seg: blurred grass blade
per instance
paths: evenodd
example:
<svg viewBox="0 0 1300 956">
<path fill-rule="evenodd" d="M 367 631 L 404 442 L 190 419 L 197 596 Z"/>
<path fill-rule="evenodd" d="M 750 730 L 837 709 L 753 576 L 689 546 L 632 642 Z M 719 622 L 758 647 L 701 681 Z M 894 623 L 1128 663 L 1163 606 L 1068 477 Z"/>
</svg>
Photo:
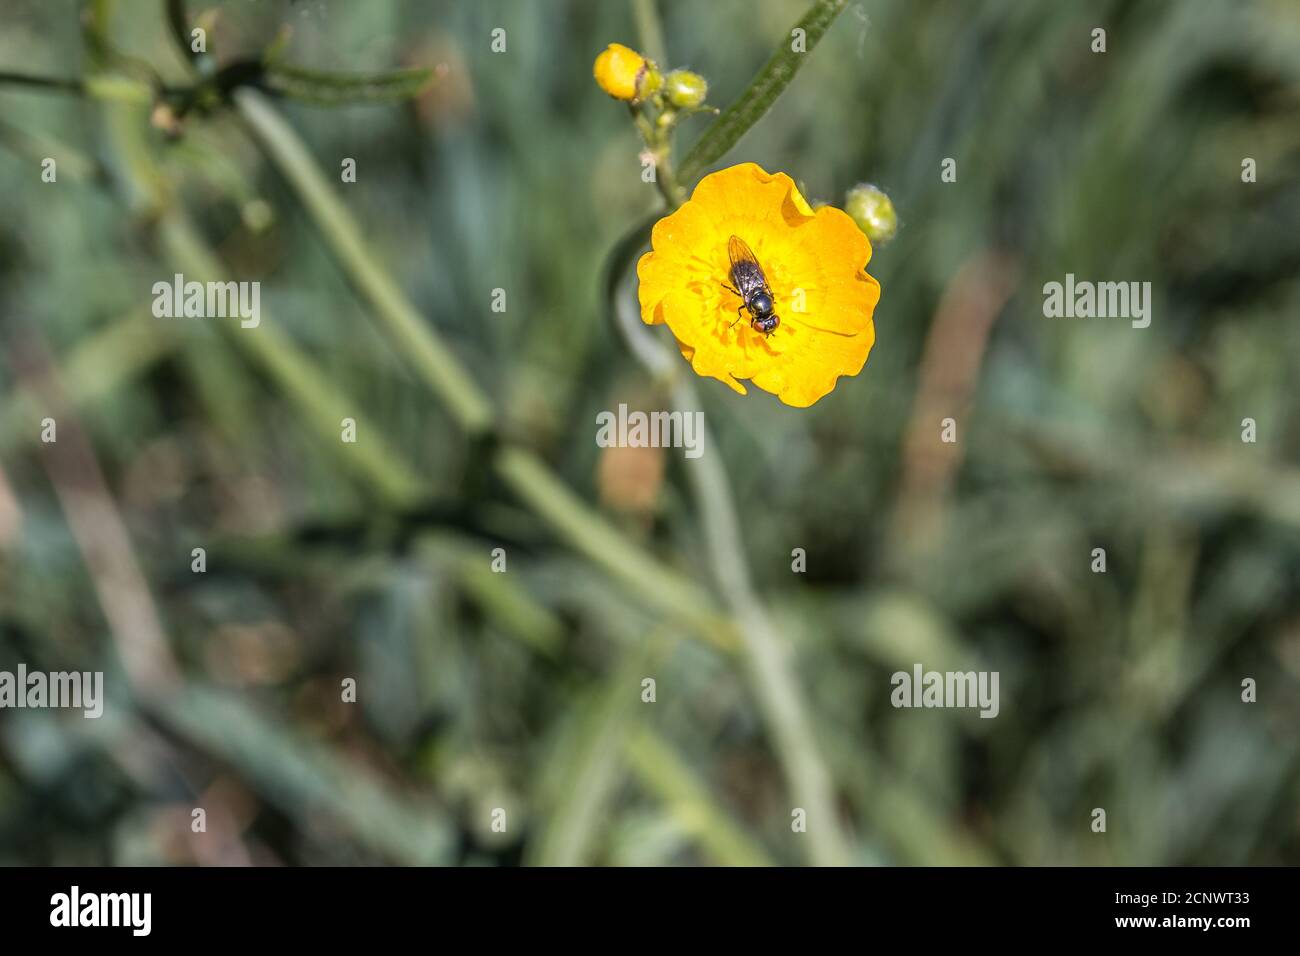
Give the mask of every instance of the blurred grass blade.
<svg viewBox="0 0 1300 956">
<path fill-rule="evenodd" d="M 681 365 L 676 359 L 676 352 L 665 348 L 643 323 L 633 294 L 619 295 L 624 279 L 637 255 L 648 243 L 653 227 L 662 213 L 656 212 L 639 222 L 618 241 L 607 257 L 602 272 L 600 288 L 602 296 L 600 306 L 627 347 L 660 384 L 667 386 L 680 374 Z"/>
<path fill-rule="evenodd" d="M 142 311 L 123 316 L 63 354 L 60 363 L 69 401 L 74 409 L 82 410 L 112 395 L 121 387 L 142 377 L 174 350 L 176 343 L 172 337 L 158 334 L 149 313 Z M 0 399 L 0 451 L 9 452 L 21 443 L 35 443 L 38 435 L 27 426 L 31 420 L 40 418 L 38 396 L 19 388 Z"/>
<path fill-rule="evenodd" d="M 723 156 L 769 109 L 794 76 L 820 39 L 845 6 L 848 0 L 815 0 L 805 15 L 782 39 L 776 50 L 745 91 L 704 133 L 681 164 L 678 179 L 684 189 L 700 177 L 708 166 Z M 799 28 L 805 32 L 804 52 L 794 52 L 792 32 Z"/>
<path fill-rule="evenodd" d="M 426 492 L 426 482 L 384 438 L 381 429 L 357 411 L 356 401 L 328 383 L 328 377 L 299 349 L 270 322 L 265 321 L 255 330 L 244 330 L 227 324 L 222 327 L 235 344 L 275 382 L 297 407 L 307 423 L 314 428 L 323 447 L 346 463 L 391 505 L 410 506 Z M 162 248 L 179 271 L 202 282 L 224 280 L 227 273 L 189 221 L 179 211 L 173 211 L 158 221 L 157 228 Z M 358 429 L 370 435 L 365 445 L 338 441 L 340 423 L 345 416 L 355 419 Z"/>
<path fill-rule="evenodd" d="M 496 429 L 491 402 L 432 327 L 426 322 L 366 243 L 358 223 L 337 196 L 298 135 L 262 94 L 243 88 L 234 95 L 239 108 L 258 139 L 302 201 L 347 275 L 374 309 L 376 317 L 403 350 L 418 375 L 448 407 L 458 425 L 471 437 L 481 438 Z M 725 618 L 718 615 L 707 593 L 679 572 L 664 565 L 596 513 L 532 453 L 506 445 L 499 449 L 494 462 L 497 473 L 511 490 L 570 543 L 642 597 L 646 603 L 690 624 L 707 638 L 724 647 L 734 646 L 735 638 Z"/>
<path fill-rule="evenodd" d="M 432 326 L 418 313 L 386 270 L 379 264 L 357 221 L 342 203 L 298 136 L 265 97 L 250 89 L 241 89 L 234 95 L 239 109 L 258 140 L 299 196 L 352 281 L 375 308 L 376 315 L 405 352 L 419 375 L 440 397 L 462 429 L 474 436 L 491 428 L 493 413 L 491 402 L 448 349 Z"/>
<path fill-rule="evenodd" d="M 7 70 L 0 72 L 0 86 L 13 86 L 37 91 L 85 95 L 87 86 L 81 79 L 71 78 L 41 76 Z"/>
<path fill-rule="evenodd" d="M 186 13 L 184 0 L 167 0 L 166 7 L 166 16 L 169 29 L 178 49 L 182 51 L 192 62 L 200 55 L 193 48 L 188 20 Z"/>
<path fill-rule="evenodd" d="M 674 643 L 657 632 L 646 638 L 637 633 L 616 669 L 577 702 L 547 761 L 539 790 L 548 801 L 547 823 L 539 839 L 529 845 L 529 865 L 556 866 L 590 865 L 597 842 L 614 817 L 610 807 L 625 772 L 623 752 L 627 735 L 640 705 L 640 684 L 644 676 L 660 668 Z"/>
<path fill-rule="evenodd" d="M 550 607 L 534 598 L 515 576 L 497 573 L 483 560 L 481 550 L 471 545 L 425 540 L 420 546 L 427 554 L 431 571 L 452 574 L 467 598 L 483 611 L 486 617 L 503 631 L 549 659 L 559 659 L 565 640 L 565 624 Z"/>
<path fill-rule="evenodd" d="M 427 68 L 414 68 L 367 74 L 338 74 L 289 66 L 277 61 L 272 61 L 265 64 L 265 80 L 267 88 L 280 95 L 320 105 L 332 105 L 361 102 L 388 102 L 404 100 L 417 96 L 431 85 L 435 77 L 434 71 Z"/>
<path fill-rule="evenodd" d="M 59 172 L 67 174 L 75 183 L 91 182 L 97 178 L 107 176 L 107 171 L 95 157 L 41 131 L 23 128 L 0 119 L 0 147 L 8 150 L 20 157 L 37 165 L 47 157 L 56 159 Z"/>
<path fill-rule="evenodd" d="M 644 54 L 663 67 L 667 61 L 667 53 L 661 20 L 657 7 L 656 0 L 632 0 L 632 7 L 641 49 Z"/>
<path fill-rule="evenodd" d="M 716 610 L 708 594 L 693 580 L 674 569 L 665 566 L 628 539 L 613 526 L 588 510 L 586 503 L 576 495 L 531 453 L 507 446 L 502 448 L 495 460 L 498 474 L 522 501 L 538 514 L 575 548 L 641 597 L 645 604 L 688 624 L 702 637 L 722 650 L 735 650 L 737 639 L 731 623 Z"/>
<path fill-rule="evenodd" d="M 670 812 L 685 832 L 689 833 L 716 864 L 731 866 L 771 866 L 773 862 L 759 843 L 735 822 L 735 815 L 714 800 L 710 788 L 698 778 L 672 747 L 650 728 L 641 726 L 626 738 L 626 756 L 643 786 L 665 801 Z"/>
<path fill-rule="evenodd" d="M 242 697 L 193 684 L 161 706 L 164 720 L 188 740 L 239 769 L 263 797 L 294 818 L 314 818 L 322 814 L 328 822 L 341 827 L 365 845 L 402 865 L 441 865 L 450 862 L 453 849 L 452 826 L 440 808 L 430 802 L 401 795 L 373 771 L 356 760 L 346 758 L 327 746 L 280 728 L 283 721 L 259 714 Z"/>
</svg>

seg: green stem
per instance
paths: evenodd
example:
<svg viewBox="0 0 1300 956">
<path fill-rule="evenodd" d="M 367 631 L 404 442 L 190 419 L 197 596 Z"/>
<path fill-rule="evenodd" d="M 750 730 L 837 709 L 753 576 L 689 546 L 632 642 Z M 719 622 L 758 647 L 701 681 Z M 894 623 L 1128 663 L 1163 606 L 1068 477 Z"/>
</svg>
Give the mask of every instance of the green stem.
<svg viewBox="0 0 1300 956">
<path fill-rule="evenodd" d="M 410 507 L 426 493 L 427 482 L 409 466 L 405 458 L 387 443 L 379 428 L 358 411 L 357 401 L 329 384 L 318 368 L 264 316 L 259 328 L 246 330 L 227 323 L 228 337 L 289 396 L 327 449 L 343 459 L 391 507 Z M 156 223 L 161 246 L 180 273 L 202 282 L 226 279 L 226 271 L 183 214 L 172 208 Z M 359 433 L 367 436 L 364 443 L 341 442 L 339 429 L 343 419 L 349 417 L 356 421 Z"/>
<path fill-rule="evenodd" d="M 177 48 L 192 62 L 197 61 L 201 55 L 193 50 L 187 16 L 186 16 L 184 0 L 166 0 L 166 10 L 168 25 Z"/>
<path fill-rule="evenodd" d="M 765 114 L 802 66 L 815 46 L 846 5 L 847 0 L 814 0 L 803 18 L 784 36 L 771 57 L 751 82 L 739 99 L 735 102 L 714 121 L 687 155 L 681 166 L 681 177 L 684 182 L 691 183 L 702 175 L 708 165 L 720 158 Z M 794 30 L 802 30 L 803 46 L 797 50 L 793 40 Z"/>
<path fill-rule="evenodd" d="M 791 797 L 808 815 L 806 854 L 814 865 L 843 865 L 850 845 L 836 811 L 833 781 L 820 752 L 786 642 L 772 621 L 754 587 L 726 469 L 706 428 L 701 437 L 702 447 L 713 450 L 688 466 L 696 512 L 702 517 L 710 565 L 725 602 L 740 625 L 739 638 L 758 705 L 771 736 Z M 619 246 L 619 258 L 612 262 L 607 288 L 611 296 L 611 317 L 631 352 L 659 383 L 672 381 L 664 369 L 670 358 L 660 340 L 635 315 L 623 314 L 618 278 L 644 240 L 643 226 L 637 226 Z M 671 388 L 677 408 L 689 415 L 700 406 L 692 383 L 681 381 Z"/>
<path fill-rule="evenodd" d="M 658 127 L 652 123 L 642 110 L 640 104 L 629 103 L 629 111 L 646 147 L 654 158 L 655 168 L 655 184 L 669 209 L 675 209 L 683 202 L 684 196 L 679 186 L 673 170 L 671 159 L 671 140 L 672 126 Z"/>
<path fill-rule="evenodd" d="M 681 205 L 685 197 L 674 173 L 671 158 L 671 146 L 666 141 L 663 146 L 655 151 L 656 169 L 656 183 L 669 208 L 674 209 Z"/>
<path fill-rule="evenodd" d="M 790 795 L 808 816 L 806 857 L 815 865 L 843 865 L 847 860 L 849 843 L 836 810 L 833 780 L 820 753 L 786 643 L 771 620 L 754 587 L 726 468 L 717 454 L 703 456 L 688 468 L 697 513 L 702 517 L 712 569 L 726 603 L 741 625 L 740 638 L 758 705 L 771 734 Z M 708 132 L 686 162 L 693 175 L 732 145 L 767 109 L 798 68 L 780 48 L 741 99 Z M 667 350 L 638 319 L 624 314 L 618 292 L 622 275 L 644 241 L 646 230 L 641 223 L 616 246 L 605 285 L 609 317 L 634 356 L 660 384 L 673 381 L 665 371 Z M 656 180 L 670 213 L 681 205 L 685 197 L 671 169 L 671 126 L 656 129 L 634 105 L 632 116 L 656 160 Z M 800 24 L 808 29 L 809 44 L 815 43 L 844 6 L 844 0 L 817 0 Z M 672 388 L 677 408 L 690 415 L 699 407 L 695 391 L 690 382 L 678 381 Z M 714 447 L 706 429 L 701 437 L 704 447 Z"/>
<path fill-rule="evenodd" d="M 440 398 L 463 430 L 473 436 L 487 432 L 493 421 L 493 410 L 487 397 L 453 356 L 439 335 L 410 304 L 395 282 L 376 260 L 357 221 L 334 194 L 333 190 L 297 135 L 263 95 L 252 89 L 240 89 L 233 95 L 238 108 L 260 145 L 266 150 L 298 194 L 315 223 L 338 258 L 346 274 L 375 309 L 377 318 L 394 338 L 419 375 Z"/>
<path fill-rule="evenodd" d="M 359 225 L 337 197 L 294 130 L 258 92 L 244 88 L 235 94 L 237 106 L 259 141 L 307 209 L 347 275 L 374 308 L 376 316 L 427 385 L 451 411 L 457 423 L 472 438 L 493 438 L 498 434 L 493 407 L 429 324 L 422 318 L 363 242 Z M 727 620 L 719 616 L 708 594 L 688 579 L 639 548 L 578 497 L 532 453 L 503 443 L 493 457 L 493 467 L 512 492 L 552 527 L 569 544 L 624 584 L 646 604 L 674 617 L 723 648 L 734 646 L 735 636 Z"/>
<path fill-rule="evenodd" d="M 807 856 L 814 865 L 845 865 L 849 842 L 840 824 L 832 779 L 821 756 L 796 673 L 788 642 L 777 629 L 753 585 L 736 507 L 725 468 L 706 425 L 700 437 L 702 447 L 713 450 L 692 463 L 688 470 L 698 512 L 703 520 L 706 543 L 714 574 L 725 601 L 741 625 L 740 638 L 761 712 L 765 718 L 793 800 L 807 812 Z M 693 415 L 700 405 L 692 383 L 682 381 L 675 390 L 676 408 Z"/>
<path fill-rule="evenodd" d="M 8 71 L 0 71 L 0 85 L 15 85 L 47 92 L 65 93 L 82 96 L 87 92 L 85 82 L 79 79 L 37 76 Z"/>
<path fill-rule="evenodd" d="M 497 454 L 495 464 L 498 474 L 524 504 L 542 517 L 570 544 L 642 597 L 648 605 L 690 625 L 697 633 L 724 649 L 734 649 L 737 637 L 726 619 L 720 616 L 705 593 L 687 578 L 663 566 L 628 540 L 611 525 L 589 511 L 583 501 L 574 494 L 530 452 L 505 446 Z"/>
<path fill-rule="evenodd" d="M 667 55 L 661 21 L 655 0 L 632 0 L 633 13 L 637 28 L 641 52 L 662 67 L 666 67 Z"/>
<path fill-rule="evenodd" d="M 681 827 L 699 842 L 708 855 L 720 865 L 755 867 L 773 865 L 764 848 L 726 814 L 712 798 L 707 787 L 701 782 L 673 749 L 651 728 L 639 725 L 625 740 L 624 751 L 631 769 L 645 787 L 664 800 Z"/>
<path fill-rule="evenodd" d="M 836 811 L 833 783 L 813 733 L 812 724 L 785 641 L 773 623 L 753 585 L 736 508 L 725 467 L 706 426 L 701 436 L 701 448 L 713 449 L 688 466 L 696 512 L 702 518 L 711 567 L 726 604 L 740 625 L 739 638 L 758 704 L 768 728 L 792 798 L 808 813 L 807 857 L 815 865 L 843 865 L 849 844 Z M 612 303 L 615 325 L 634 356 L 660 384 L 675 381 L 664 369 L 672 357 L 654 334 L 618 298 Z M 692 383 L 678 380 L 671 388 L 676 408 L 690 415 L 700 406 Z M 635 238 L 644 234 L 639 227 L 627 236 L 624 266 L 636 251 Z M 617 297 L 617 275 L 610 278 L 608 288 Z"/>
</svg>

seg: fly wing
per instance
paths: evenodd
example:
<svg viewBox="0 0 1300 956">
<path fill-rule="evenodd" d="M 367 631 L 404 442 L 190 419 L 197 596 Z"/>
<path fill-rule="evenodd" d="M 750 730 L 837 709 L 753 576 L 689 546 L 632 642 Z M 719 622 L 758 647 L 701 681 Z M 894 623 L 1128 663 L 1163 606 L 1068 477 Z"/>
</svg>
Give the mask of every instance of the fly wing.
<svg viewBox="0 0 1300 956">
<path fill-rule="evenodd" d="M 744 297 L 748 297 L 751 291 L 758 291 L 765 287 L 766 281 L 761 267 L 755 255 L 748 245 L 737 236 L 731 235 L 728 244 L 728 250 L 731 266 L 731 278 Z"/>
<path fill-rule="evenodd" d="M 743 264 L 751 265 L 756 268 L 760 268 L 756 256 L 747 244 L 737 236 L 731 235 L 728 244 L 728 249 L 732 270 Z"/>
</svg>

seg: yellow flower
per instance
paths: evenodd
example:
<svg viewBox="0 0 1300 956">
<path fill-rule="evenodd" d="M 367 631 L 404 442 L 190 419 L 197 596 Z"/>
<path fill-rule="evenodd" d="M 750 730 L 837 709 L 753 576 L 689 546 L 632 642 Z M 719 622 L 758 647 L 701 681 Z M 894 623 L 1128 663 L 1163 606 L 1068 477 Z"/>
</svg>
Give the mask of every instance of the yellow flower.
<svg viewBox="0 0 1300 956">
<path fill-rule="evenodd" d="M 647 60 L 636 51 L 617 43 L 611 43 L 595 60 L 593 74 L 598 84 L 607 94 L 618 99 L 631 101 L 637 98 L 640 84 L 645 76 L 647 69 Z"/>
<path fill-rule="evenodd" d="M 668 325 L 696 374 L 719 379 L 741 394 L 746 394 L 742 379 L 776 395 L 789 406 L 808 407 L 832 390 L 841 375 L 856 375 L 863 367 L 874 341 L 873 312 L 880 295 L 879 283 L 864 271 L 871 255 L 870 241 L 846 213 L 828 206 L 813 211 L 787 174 L 771 174 L 748 162 L 711 174 L 699 182 L 690 200 L 654 226 L 651 251 L 638 261 L 639 295 L 643 322 Z M 779 324 L 769 336 L 753 329 L 742 298 L 723 285 L 733 285 L 728 247 L 733 235 L 752 248 L 770 288 Z"/>
</svg>

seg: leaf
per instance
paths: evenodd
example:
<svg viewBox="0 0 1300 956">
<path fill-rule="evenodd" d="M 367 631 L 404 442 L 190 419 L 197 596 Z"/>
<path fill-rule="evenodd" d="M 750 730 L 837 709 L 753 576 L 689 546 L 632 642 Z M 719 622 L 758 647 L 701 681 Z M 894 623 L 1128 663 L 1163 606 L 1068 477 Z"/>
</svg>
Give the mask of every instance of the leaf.
<svg viewBox="0 0 1300 956">
<path fill-rule="evenodd" d="M 161 705 L 164 722 L 192 743 L 235 767 L 267 801 L 295 819 L 313 819 L 321 839 L 327 839 L 331 828 L 338 828 L 376 852 L 402 865 L 447 865 L 455 852 L 454 826 L 445 811 L 426 796 L 408 795 L 361 762 L 289 728 L 282 717 L 262 714 L 243 696 L 192 683 L 183 693 Z"/>
<path fill-rule="evenodd" d="M 409 99 L 423 92 L 435 79 L 435 71 L 425 68 L 406 69 L 372 74 L 339 74 L 309 70 L 272 61 L 264 64 L 266 87 L 277 94 L 321 105 L 330 105 L 349 102 L 382 102 Z"/>
<path fill-rule="evenodd" d="M 178 49 L 182 51 L 190 61 L 196 60 L 199 55 L 193 48 L 185 8 L 184 0 L 167 0 L 166 9 L 168 25 Z"/>
<path fill-rule="evenodd" d="M 457 421 L 468 432 L 477 436 L 492 428 L 493 405 L 424 317 L 419 313 L 385 267 L 351 211 L 343 203 L 302 140 L 266 98 L 246 86 L 233 94 L 240 112 L 262 146 L 300 198 L 345 273 L 373 307 L 378 320 L 394 338 L 422 378 L 442 398 Z"/>
<path fill-rule="evenodd" d="M 803 18 L 794 25 L 773 54 L 745 91 L 705 132 L 688 154 L 680 167 L 679 180 L 684 186 L 699 178 L 706 167 L 724 155 L 769 109 L 794 76 L 820 39 L 845 6 L 848 0 L 815 0 Z M 791 36 L 796 28 L 805 31 L 805 52 L 794 52 Z"/>
<path fill-rule="evenodd" d="M 763 845 L 742 825 L 736 822 L 736 814 L 717 801 L 709 785 L 700 779 L 680 755 L 650 727 L 638 726 L 625 739 L 625 756 L 642 785 L 664 801 L 667 810 L 684 832 L 691 836 L 714 864 L 725 866 L 769 866 L 774 864 Z"/>
<path fill-rule="evenodd" d="M 674 645 L 655 633 L 648 640 L 639 635 L 622 653 L 622 660 L 604 681 L 578 699 L 545 762 L 545 770 L 538 789 L 546 804 L 545 825 L 538 839 L 529 843 L 529 865 L 550 866 L 591 865 L 598 840 L 615 817 L 612 806 L 625 772 L 623 751 L 640 702 L 638 690 L 644 674 L 656 672 Z"/>
<path fill-rule="evenodd" d="M 89 77 L 85 82 L 85 90 L 90 96 L 101 100 L 139 105 L 152 103 L 153 93 L 146 83 L 124 75 L 103 73 Z"/>
</svg>

